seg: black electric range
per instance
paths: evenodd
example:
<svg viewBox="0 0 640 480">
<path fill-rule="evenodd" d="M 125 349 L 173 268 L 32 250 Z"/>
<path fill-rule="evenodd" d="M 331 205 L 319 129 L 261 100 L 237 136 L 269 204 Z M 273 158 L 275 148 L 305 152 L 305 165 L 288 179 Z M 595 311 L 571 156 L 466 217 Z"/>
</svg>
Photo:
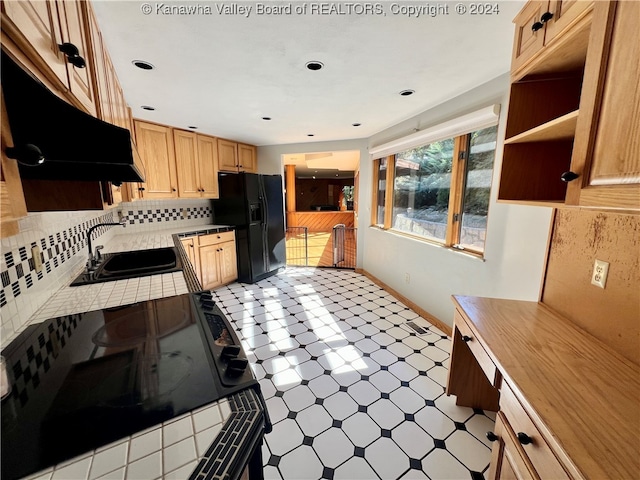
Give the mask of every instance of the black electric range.
<svg viewBox="0 0 640 480">
<path fill-rule="evenodd" d="M 213 301 L 210 292 L 199 292 L 137 303 L 130 305 L 53 318 L 26 330 L 3 351 L 12 387 L 10 395 L 2 401 L 1 470 L 3 480 L 19 478 L 157 424 L 244 389 L 259 388 L 235 333 Z"/>
</svg>

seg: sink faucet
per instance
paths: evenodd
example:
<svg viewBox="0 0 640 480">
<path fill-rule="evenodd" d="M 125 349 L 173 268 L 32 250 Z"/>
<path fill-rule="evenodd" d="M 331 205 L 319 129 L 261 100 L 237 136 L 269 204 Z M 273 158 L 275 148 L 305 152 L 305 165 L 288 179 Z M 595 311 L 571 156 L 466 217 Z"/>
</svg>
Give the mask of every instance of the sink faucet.
<svg viewBox="0 0 640 480">
<path fill-rule="evenodd" d="M 126 227 L 126 220 L 122 219 L 119 223 L 100 223 L 93 226 L 89 228 L 87 232 L 87 236 L 88 252 L 89 252 L 87 264 L 87 269 L 91 271 L 96 267 L 97 262 L 100 258 L 100 251 L 103 247 L 99 245 L 96 249 L 96 254 L 93 253 L 92 248 L 92 243 L 91 236 L 94 230 L 99 227 L 104 226 L 121 226 Z"/>
</svg>

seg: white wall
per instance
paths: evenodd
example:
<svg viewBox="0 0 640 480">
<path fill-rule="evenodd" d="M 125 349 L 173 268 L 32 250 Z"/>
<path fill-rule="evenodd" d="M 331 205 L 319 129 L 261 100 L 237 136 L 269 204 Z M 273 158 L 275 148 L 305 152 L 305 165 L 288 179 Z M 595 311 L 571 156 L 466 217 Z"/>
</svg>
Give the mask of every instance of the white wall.
<svg viewBox="0 0 640 480">
<path fill-rule="evenodd" d="M 359 260 L 358 265 L 445 323 L 451 325 L 454 311 L 450 296 L 454 294 L 496 297 L 525 300 L 537 300 L 541 282 L 552 209 L 541 207 L 529 207 L 496 203 L 508 100 L 509 77 L 504 75 L 456 98 L 377 134 L 369 139 L 370 147 L 413 133 L 415 128 L 425 128 L 494 103 L 502 104 L 488 222 L 488 227 L 484 261 L 462 253 L 364 225 L 369 223 L 371 208 L 372 159 L 362 156 L 360 168 L 360 197 Z M 410 284 L 405 283 L 405 273 L 410 274 Z"/>
</svg>

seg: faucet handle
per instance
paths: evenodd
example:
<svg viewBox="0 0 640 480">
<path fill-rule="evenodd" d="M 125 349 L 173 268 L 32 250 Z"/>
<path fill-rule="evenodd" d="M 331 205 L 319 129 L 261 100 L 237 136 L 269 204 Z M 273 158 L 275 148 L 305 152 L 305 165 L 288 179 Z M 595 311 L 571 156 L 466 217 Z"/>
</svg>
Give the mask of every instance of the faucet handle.
<svg viewBox="0 0 640 480">
<path fill-rule="evenodd" d="M 101 255 L 100 251 L 104 248 L 104 245 L 99 245 L 95 247 L 95 259 L 98 263 L 101 259 Z"/>
</svg>

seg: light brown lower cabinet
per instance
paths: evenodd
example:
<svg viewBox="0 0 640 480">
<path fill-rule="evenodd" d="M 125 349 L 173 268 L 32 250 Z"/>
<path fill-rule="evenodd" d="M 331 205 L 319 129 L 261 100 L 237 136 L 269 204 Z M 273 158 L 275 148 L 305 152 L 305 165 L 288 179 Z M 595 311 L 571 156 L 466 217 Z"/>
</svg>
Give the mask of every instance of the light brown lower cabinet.
<svg viewBox="0 0 640 480">
<path fill-rule="evenodd" d="M 522 456 L 518 450 L 517 441 L 513 432 L 506 423 L 501 412 L 496 416 L 496 422 L 494 432 L 496 439 L 492 451 L 491 467 L 489 473 L 488 480 L 517 480 L 532 479 L 536 478 L 531 474 L 532 466 Z"/>
<path fill-rule="evenodd" d="M 493 442 L 489 480 L 520 479 L 543 479 L 636 478 L 640 468 L 640 457 L 636 454 L 640 436 L 637 419 L 640 394 L 640 367 L 590 335 L 543 303 L 464 296 L 453 296 L 456 307 L 447 394 L 456 396 L 456 405 L 498 412 L 494 431 L 487 433 L 487 438 Z"/>
<path fill-rule="evenodd" d="M 181 240 L 183 246 L 201 284 L 204 289 L 212 289 L 231 282 L 237 279 L 237 261 L 235 239 L 235 233 L 232 231 L 203 235 L 186 238 Z"/>
</svg>

